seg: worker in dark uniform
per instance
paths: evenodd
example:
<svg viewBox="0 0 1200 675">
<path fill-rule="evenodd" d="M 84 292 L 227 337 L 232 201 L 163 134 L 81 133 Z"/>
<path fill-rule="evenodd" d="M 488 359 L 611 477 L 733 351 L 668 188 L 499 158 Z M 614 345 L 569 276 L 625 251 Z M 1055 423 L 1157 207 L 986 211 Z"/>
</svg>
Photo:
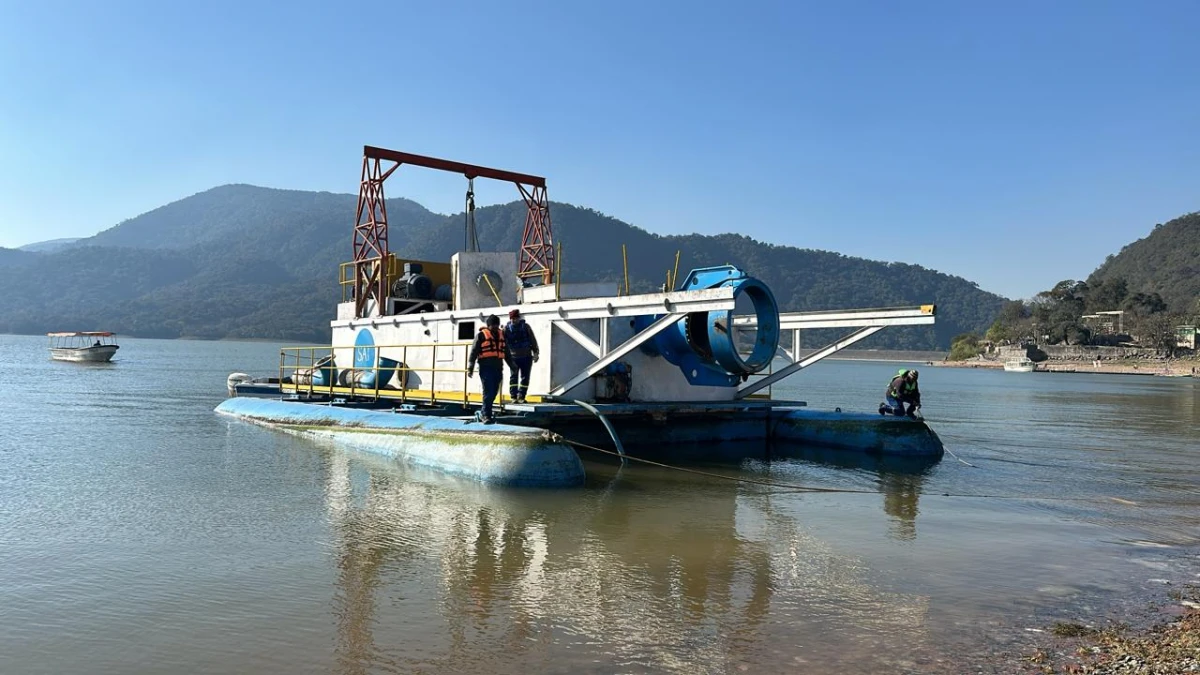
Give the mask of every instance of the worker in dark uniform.
<svg viewBox="0 0 1200 675">
<path fill-rule="evenodd" d="M 504 329 L 504 338 L 510 354 L 509 371 L 509 390 L 511 400 L 524 404 L 528 388 L 532 364 L 538 360 L 539 350 L 534 332 L 521 315 L 519 309 L 512 309 L 509 314 L 509 320 Z"/>
<path fill-rule="evenodd" d="M 921 406 L 921 397 L 918 384 L 919 372 L 915 370 L 902 370 L 890 382 L 885 392 L 886 402 L 880 405 L 879 412 L 882 415 L 892 414 L 898 416 L 906 416 L 916 418 L 916 412 Z"/>
<path fill-rule="evenodd" d="M 485 327 L 481 328 L 475 339 L 469 355 L 468 377 L 473 376 L 476 363 L 478 362 L 483 391 L 483 398 L 481 410 L 475 418 L 485 424 L 493 424 L 493 404 L 499 392 L 503 377 L 503 364 L 510 359 L 498 316 L 491 315 L 487 318 Z"/>
</svg>

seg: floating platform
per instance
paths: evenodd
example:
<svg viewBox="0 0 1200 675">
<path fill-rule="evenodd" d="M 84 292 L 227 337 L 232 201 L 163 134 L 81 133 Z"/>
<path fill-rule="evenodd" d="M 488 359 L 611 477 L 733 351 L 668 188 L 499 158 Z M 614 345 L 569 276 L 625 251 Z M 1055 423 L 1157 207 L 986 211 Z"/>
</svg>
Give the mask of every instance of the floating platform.
<svg viewBox="0 0 1200 675">
<path fill-rule="evenodd" d="M 341 445 L 489 484 L 532 487 L 567 487 L 583 484 L 586 471 L 573 443 L 608 448 L 615 447 L 609 432 L 598 416 L 581 405 L 566 403 L 517 404 L 506 406 L 494 424 L 486 425 L 456 409 L 398 410 L 241 397 L 225 400 L 215 411 L 294 434 L 335 440 Z M 744 401 L 732 402 L 594 404 L 593 408 L 607 419 L 623 446 L 639 457 L 638 448 L 673 447 L 674 457 L 706 462 L 720 455 L 722 445 L 762 442 L 765 456 L 768 445 L 790 444 L 798 447 L 937 461 L 944 451 L 941 441 L 923 421 L 854 413 L 808 411 L 800 402 Z"/>
<path fill-rule="evenodd" d="M 944 453 L 941 441 L 922 421 L 871 414 L 808 411 L 802 402 L 773 400 L 772 387 L 825 358 L 889 327 L 935 324 L 936 305 L 783 313 L 768 285 L 733 265 L 695 268 L 678 278 L 679 256 L 660 292 L 631 293 L 626 271 L 624 292 L 615 281 L 562 284 L 559 256 L 553 251 L 548 200 L 543 177 L 365 146 L 352 259 L 338 267 L 341 300 L 330 323 L 331 344 L 281 348 L 278 374 L 263 379 L 233 372 L 226 382 L 231 397 L 216 411 L 292 433 L 333 439 L 339 444 L 496 485 L 567 486 L 584 482 L 584 467 L 576 450 L 589 447 L 652 453 L 669 448 L 680 461 L 722 461 L 737 444 L 759 444 L 767 458 L 772 444 L 935 461 Z M 468 205 L 473 204 L 473 180 L 483 178 L 515 183 L 528 209 L 519 251 L 458 251 L 447 261 L 402 260 L 389 250 L 383 182 L 403 164 L 450 172 L 468 177 Z M 495 425 L 474 421 L 484 399 L 482 378 L 474 377 L 479 352 L 524 372 L 521 392 L 530 403 L 514 403 L 516 386 L 497 402 Z M 802 349 L 801 332 L 814 329 L 851 331 L 811 353 Z M 475 239 L 469 205 L 466 242 Z M 512 322 L 499 334 L 502 316 Z M 790 333 L 790 351 L 780 340 Z"/>
<path fill-rule="evenodd" d="M 574 449 L 548 432 L 537 428 L 504 424 L 482 425 L 470 419 L 321 405 L 255 398 L 230 398 L 217 407 L 217 412 L 294 434 L 334 439 L 344 446 L 394 458 L 454 475 L 492 484 L 516 486 L 558 487 L 582 484 L 585 476 L 583 464 Z"/>
</svg>

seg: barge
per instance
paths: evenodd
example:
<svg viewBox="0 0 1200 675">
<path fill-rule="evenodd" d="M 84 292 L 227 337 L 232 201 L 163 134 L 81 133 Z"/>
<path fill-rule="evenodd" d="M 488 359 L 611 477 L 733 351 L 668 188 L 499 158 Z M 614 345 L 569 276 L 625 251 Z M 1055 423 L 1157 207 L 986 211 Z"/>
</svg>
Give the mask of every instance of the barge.
<svg viewBox="0 0 1200 675">
<path fill-rule="evenodd" d="M 544 178 L 366 146 L 364 152 L 352 261 L 340 266 L 341 295 L 328 346 L 282 347 L 278 374 L 259 380 L 237 372 L 228 379 L 230 397 L 217 407 L 217 412 L 287 432 L 332 439 L 338 444 L 492 484 L 528 486 L 581 485 L 585 471 L 576 449 L 600 445 L 617 451 L 666 445 L 695 447 L 692 459 L 704 460 L 727 442 L 787 443 L 846 452 L 936 460 L 944 453 L 940 439 L 922 420 L 840 411 L 809 411 L 803 401 L 776 400 L 770 396 L 772 385 L 889 326 L 933 324 L 937 313 L 933 305 L 863 310 L 781 313 L 768 285 L 732 265 L 691 270 L 681 281 L 670 279 L 660 292 L 633 294 L 616 282 L 563 283 L 554 247 Z M 389 251 L 383 182 L 403 164 L 456 172 L 468 178 L 465 246 L 447 262 L 406 260 Z M 523 401 L 512 400 L 502 388 L 495 425 L 479 423 L 475 414 L 482 401 L 481 383 L 469 373 L 468 358 L 473 339 L 490 315 L 505 316 L 517 308 L 541 347 Z M 519 252 L 479 252 L 474 233 L 473 180 L 485 177 L 515 183 L 529 210 Z M 847 328 L 846 336 L 800 358 L 801 330 Z"/>
</svg>

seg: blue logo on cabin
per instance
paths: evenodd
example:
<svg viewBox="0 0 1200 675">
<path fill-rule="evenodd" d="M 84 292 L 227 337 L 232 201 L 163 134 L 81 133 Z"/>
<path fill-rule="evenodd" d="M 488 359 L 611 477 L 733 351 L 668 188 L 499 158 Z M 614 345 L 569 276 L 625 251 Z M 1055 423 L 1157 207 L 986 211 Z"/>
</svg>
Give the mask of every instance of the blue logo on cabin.
<svg viewBox="0 0 1200 675">
<path fill-rule="evenodd" d="M 376 364 L 376 350 L 371 332 L 367 329 L 361 329 L 356 336 L 353 363 L 354 368 L 358 370 L 369 370 L 374 368 Z"/>
</svg>

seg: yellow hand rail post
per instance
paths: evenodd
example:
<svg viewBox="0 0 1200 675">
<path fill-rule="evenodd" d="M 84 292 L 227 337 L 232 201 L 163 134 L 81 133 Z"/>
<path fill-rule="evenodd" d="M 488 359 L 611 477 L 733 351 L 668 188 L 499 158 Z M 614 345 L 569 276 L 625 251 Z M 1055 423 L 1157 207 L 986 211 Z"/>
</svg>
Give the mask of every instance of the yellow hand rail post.
<svg viewBox="0 0 1200 675">
<path fill-rule="evenodd" d="M 402 372 L 401 385 L 401 403 L 406 405 L 407 399 L 407 391 L 409 366 L 409 362 L 407 356 L 407 351 L 408 347 L 406 344 L 402 349 L 402 359 L 401 368 Z"/>
<path fill-rule="evenodd" d="M 624 295 L 626 296 L 630 295 L 628 269 L 626 245 L 622 243 L 622 252 L 624 276 Z"/>
</svg>

